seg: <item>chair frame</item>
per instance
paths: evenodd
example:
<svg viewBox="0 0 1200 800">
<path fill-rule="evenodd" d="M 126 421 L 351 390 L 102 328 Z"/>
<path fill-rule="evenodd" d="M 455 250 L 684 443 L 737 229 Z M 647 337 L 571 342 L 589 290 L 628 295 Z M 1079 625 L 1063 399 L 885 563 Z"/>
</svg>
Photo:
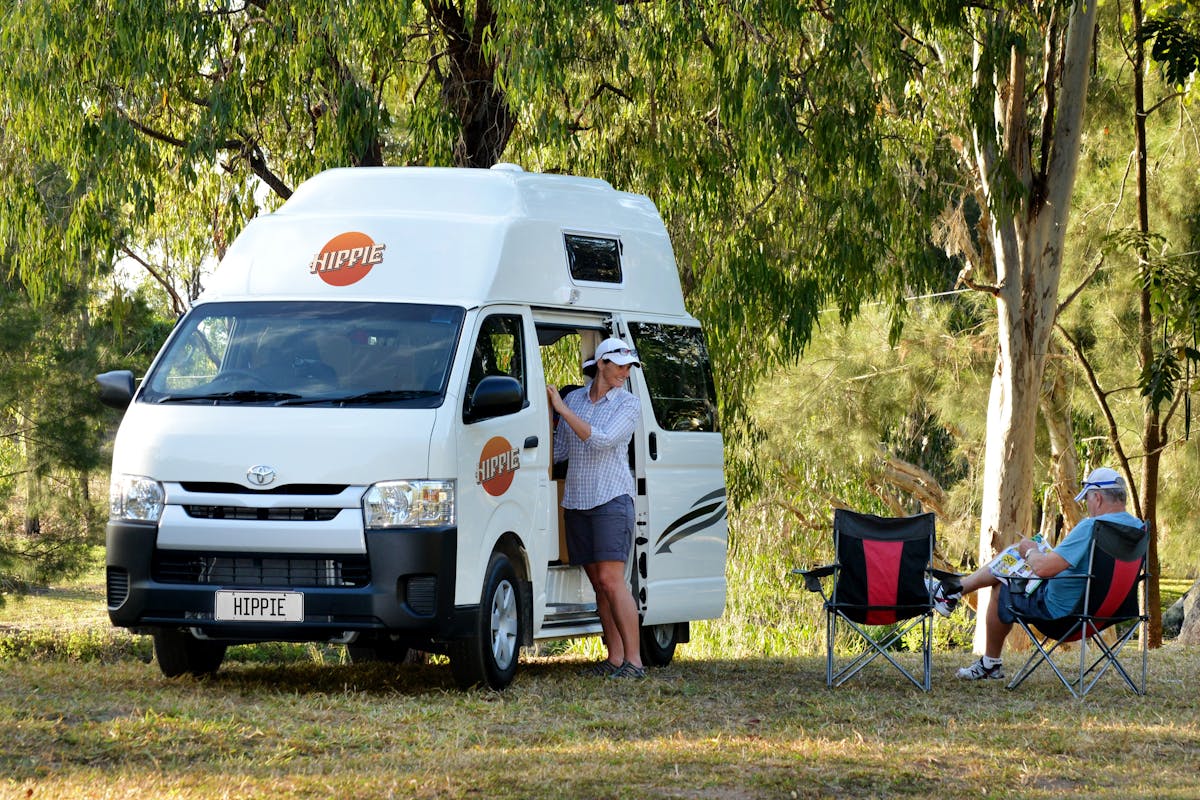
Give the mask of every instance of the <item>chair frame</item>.
<svg viewBox="0 0 1200 800">
<path fill-rule="evenodd" d="M 1008 609 L 1034 646 L 1034 650 L 1006 687 L 1010 690 L 1017 688 L 1044 663 L 1048 664 L 1060 681 L 1076 699 L 1083 700 L 1110 668 L 1121 677 L 1125 686 L 1140 697 L 1146 693 L 1148 666 L 1147 637 L 1144 632 L 1147 622 L 1147 559 L 1148 535 L 1142 529 L 1140 540 L 1133 544 L 1122 538 L 1121 528 L 1131 532 L 1138 529 L 1097 519 L 1088 558 L 1087 574 L 1048 578 L 1043 580 L 1085 580 L 1085 588 L 1081 603 L 1073 613 L 1057 620 L 1043 620 Z M 1107 599 L 1107 586 L 1098 598 L 1094 593 L 1101 578 L 1096 572 L 1097 549 L 1105 553 L 1102 557 L 1125 563 L 1137 562 L 1136 576 L 1115 612 L 1129 601 L 1130 595 L 1137 595 L 1137 612 L 1099 614 L 1105 609 L 1097 607 Z M 1139 647 L 1141 654 L 1140 674 L 1131 674 L 1119 660 L 1123 648 L 1140 632 Z M 1078 671 L 1071 667 L 1069 675 L 1051 658 L 1065 643 L 1079 642 Z M 1109 627 L 1124 623 L 1131 623 L 1110 645 L 1100 634 Z M 1089 664 L 1089 641 L 1095 645 L 1094 657 Z M 1112 553 L 1113 548 L 1125 552 Z"/>
<path fill-rule="evenodd" d="M 926 693 L 931 687 L 933 604 L 932 592 L 927 589 L 925 599 L 920 604 L 890 605 L 869 605 L 838 601 L 838 587 L 842 566 L 839 562 L 804 570 L 796 569 L 791 572 L 803 578 L 806 590 L 821 594 L 826 615 L 826 683 L 828 687 L 841 686 L 881 655 L 915 686 Z M 942 580 L 959 576 L 955 573 L 932 568 L 932 560 L 936 538 L 933 514 L 929 513 L 903 518 L 885 518 L 836 508 L 834 522 L 834 558 L 840 558 L 843 521 L 849 515 L 861 524 L 883 526 L 907 522 L 925 529 L 904 537 L 882 536 L 876 541 L 915 541 L 927 537 L 929 554 L 922 571 L 922 582 L 927 576 Z M 920 629 L 922 660 L 922 668 L 919 677 L 899 662 L 889 650 L 913 629 Z M 864 628 L 871 623 L 860 623 L 847 617 L 847 612 L 868 612 L 873 611 L 893 611 L 901 615 L 886 633 L 877 638 Z M 850 627 L 866 647 L 839 667 L 835 651 L 839 621 Z M 834 581 L 832 593 L 826 593 L 824 580 L 831 577 Z"/>
</svg>

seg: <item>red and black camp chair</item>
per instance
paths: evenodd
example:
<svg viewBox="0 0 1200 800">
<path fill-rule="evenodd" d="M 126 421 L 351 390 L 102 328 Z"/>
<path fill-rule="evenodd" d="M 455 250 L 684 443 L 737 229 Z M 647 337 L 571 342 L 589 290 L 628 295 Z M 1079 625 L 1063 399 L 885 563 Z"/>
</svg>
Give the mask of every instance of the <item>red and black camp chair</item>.
<svg viewBox="0 0 1200 800">
<path fill-rule="evenodd" d="M 835 564 L 792 572 L 803 577 L 807 590 L 821 593 L 827 617 L 826 685 L 841 685 L 881 655 L 920 689 L 928 691 L 930 686 L 933 599 L 926 578 L 946 579 L 957 575 L 932 568 L 936 521 L 932 513 L 892 519 L 837 508 L 834 515 Z M 922 671 L 920 679 L 900 664 L 890 651 L 913 629 L 919 629 L 922 655 Z M 838 630 L 843 623 L 852 639 L 851 654 L 841 659 L 837 656 Z M 827 595 L 824 578 L 833 577 L 833 592 Z"/>
<path fill-rule="evenodd" d="M 1010 607 L 1016 621 L 1034 644 L 1033 652 L 1007 686 L 1014 690 L 1043 663 L 1047 663 L 1075 698 L 1084 698 L 1110 668 L 1121 677 L 1127 687 L 1139 696 L 1145 694 L 1147 673 L 1147 644 L 1145 635 L 1139 636 L 1141 656 L 1140 674 L 1131 674 L 1119 660 L 1120 651 L 1143 630 L 1147 620 L 1145 591 L 1147 582 L 1146 557 L 1149 538 L 1145 529 L 1096 519 L 1086 575 L 1054 577 L 1045 580 L 1084 581 L 1084 593 L 1075 611 L 1063 618 L 1045 620 L 1018 613 Z M 1074 667 L 1061 669 L 1051 656 L 1067 642 L 1079 642 L 1078 673 Z M 1117 632 L 1111 644 L 1097 634 L 1115 625 Z M 1089 642 L 1095 645 L 1089 664 Z"/>
</svg>

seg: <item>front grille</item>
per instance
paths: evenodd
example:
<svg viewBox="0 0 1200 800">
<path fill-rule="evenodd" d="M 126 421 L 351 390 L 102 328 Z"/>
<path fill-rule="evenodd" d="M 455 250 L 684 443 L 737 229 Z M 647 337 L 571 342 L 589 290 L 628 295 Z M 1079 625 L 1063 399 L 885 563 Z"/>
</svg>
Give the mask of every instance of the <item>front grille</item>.
<svg viewBox="0 0 1200 800">
<path fill-rule="evenodd" d="M 315 507 L 256 508 L 252 507 L 199 505 L 190 504 L 182 506 L 185 512 L 191 518 L 222 520 L 283 521 L 301 522 L 306 521 L 328 521 L 334 519 L 341 510 L 337 508 Z"/>
<path fill-rule="evenodd" d="M 221 555 L 176 551 L 156 551 L 152 567 L 154 580 L 163 583 L 210 585 L 292 587 L 330 587 L 355 588 L 367 586 L 370 581 L 369 561 L 365 556 L 339 556 L 322 558 L 309 555 L 290 556 L 274 554 L 266 555 Z"/>
<path fill-rule="evenodd" d="M 321 484 L 290 484 L 264 489 L 255 489 L 234 483 L 216 482 L 182 482 L 181 487 L 186 491 L 196 493 L 239 494 L 310 495 L 338 495 L 346 489 L 347 485 Z"/>
<path fill-rule="evenodd" d="M 107 604 L 108 608 L 117 608 L 125 602 L 129 594 L 130 582 L 128 571 L 119 567 L 108 567 L 106 576 Z"/>
</svg>

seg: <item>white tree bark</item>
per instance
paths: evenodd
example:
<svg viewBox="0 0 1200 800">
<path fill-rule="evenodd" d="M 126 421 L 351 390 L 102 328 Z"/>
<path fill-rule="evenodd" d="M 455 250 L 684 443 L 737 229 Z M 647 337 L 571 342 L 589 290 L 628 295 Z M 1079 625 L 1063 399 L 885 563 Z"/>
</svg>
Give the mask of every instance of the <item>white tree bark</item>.
<svg viewBox="0 0 1200 800">
<path fill-rule="evenodd" d="M 1026 96 L 1027 55 L 1015 47 L 1009 50 L 1006 75 L 983 75 L 989 64 L 978 44 L 975 55 L 977 85 L 995 85 L 994 115 L 990 126 L 977 126 L 973 132 L 976 168 L 991 220 L 989 234 L 995 259 L 998 350 L 989 403 L 979 544 L 981 564 L 989 560 L 1000 548 L 1032 532 L 1034 448 L 1038 406 L 1045 358 L 1056 312 L 1064 239 L 1076 173 L 1096 5 L 1095 1 L 1074 3 L 1070 9 L 1060 79 L 1054 79 L 1056 43 L 1048 39 L 1042 114 L 1053 114 L 1053 127 L 1043 124 L 1042 137 L 1052 137 L 1041 150 L 1045 157 L 1039 179 L 1035 179 Z M 986 613 L 991 592 L 980 592 L 974 649 L 983 652 Z M 1014 201 L 1014 179 L 1023 193 Z"/>
</svg>

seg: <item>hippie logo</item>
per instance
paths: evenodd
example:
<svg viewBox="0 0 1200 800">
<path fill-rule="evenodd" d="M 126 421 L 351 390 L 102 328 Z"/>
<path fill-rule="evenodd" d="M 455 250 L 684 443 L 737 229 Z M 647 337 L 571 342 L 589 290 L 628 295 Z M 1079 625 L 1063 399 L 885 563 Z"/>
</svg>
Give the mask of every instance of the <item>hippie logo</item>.
<svg viewBox="0 0 1200 800">
<path fill-rule="evenodd" d="M 366 234 L 359 232 L 346 232 L 332 238 L 312 260 L 309 265 L 310 273 L 316 274 L 326 283 L 332 286 L 348 286 L 364 278 L 374 265 L 381 263 L 386 245 L 381 243 L 377 244 Z"/>
<path fill-rule="evenodd" d="M 515 448 L 503 437 L 494 437 L 485 444 L 482 450 L 476 472 L 476 480 L 489 495 L 496 496 L 503 495 L 511 486 L 516 472 L 520 467 L 520 457 L 519 450 Z"/>
</svg>

